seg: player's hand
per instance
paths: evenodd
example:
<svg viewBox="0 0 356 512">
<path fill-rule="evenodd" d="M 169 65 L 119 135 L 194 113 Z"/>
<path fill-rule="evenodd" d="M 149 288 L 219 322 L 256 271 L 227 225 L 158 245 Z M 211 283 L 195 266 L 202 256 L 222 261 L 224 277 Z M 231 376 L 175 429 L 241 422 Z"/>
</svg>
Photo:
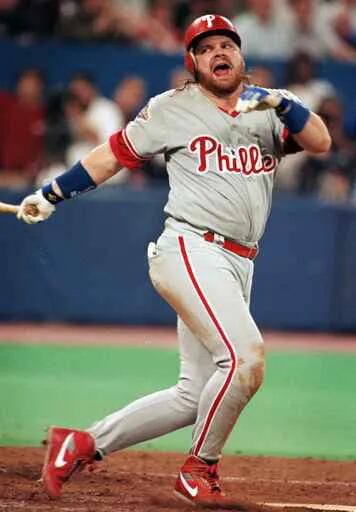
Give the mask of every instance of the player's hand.
<svg viewBox="0 0 356 512">
<path fill-rule="evenodd" d="M 271 108 L 276 108 L 281 103 L 282 97 L 276 94 L 270 93 L 272 92 L 267 89 L 255 86 L 249 86 L 242 92 L 237 102 L 236 110 L 240 112 L 247 113 L 254 110 L 263 110 Z"/>
<path fill-rule="evenodd" d="M 41 190 L 37 190 L 34 194 L 29 195 L 25 197 L 21 203 L 17 214 L 17 218 L 23 221 L 28 224 L 33 224 L 44 221 L 50 217 L 55 210 L 55 206 L 45 199 L 43 195 Z"/>
</svg>

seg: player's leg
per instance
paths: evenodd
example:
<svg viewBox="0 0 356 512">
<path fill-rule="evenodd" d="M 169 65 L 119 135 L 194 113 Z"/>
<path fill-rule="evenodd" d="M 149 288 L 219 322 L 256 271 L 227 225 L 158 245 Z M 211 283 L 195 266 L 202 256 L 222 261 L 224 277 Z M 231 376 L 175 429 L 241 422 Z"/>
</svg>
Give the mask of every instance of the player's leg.
<svg viewBox="0 0 356 512">
<path fill-rule="evenodd" d="M 187 277 L 187 269 L 175 237 L 172 247 L 160 254 L 159 258 L 154 257 L 150 262 L 152 278 L 161 294 L 165 297 L 185 320 L 185 324 L 191 324 L 189 329 L 181 321 L 179 325 L 179 330 L 182 358 L 182 370 L 181 377 L 177 386 L 145 397 L 116 412 L 94 425 L 89 433 L 76 434 L 72 437 L 61 429 L 58 438 L 51 440 L 48 453 L 52 453 L 52 462 L 56 462 L 55 456 L 62 452 L 61 459 L 65 464 L 61 470 L 61 479 L 56 481 L 55 493 L 59 494 L 60 487 L 80 459 L 88 460 L 88 452 L 79 448 L 89 440 L 82 436 L 96 437 L 96 447 L 105 453 L 126 447 L 193 423 L 196 418 L 199 398 L 206 381 L 219 363 L 224 370 L 218 374 L 217 382 L 211 383 L 214 389 L 221 379 L 224 380 L 228 365 L 224 363 L 229 357 L 216 334 L 216 330 L 205 308 L 201 308 L 201 302 Z M 207 258 L 208 264 L 203 273 L 205 277 L 212 277 L 212 288 L 218 288 L 219 283 L 226 274 L 225 261 L 217 266 L 214 258 Z M 205 251 L 201 252 L 199 246 L 194 258 L 205 260 Z M 215 362 L 214 369 L 211 364 L 211 354 L 214 354 Z M 59 468 L 53 468 L 52 474 L 58 475 Z M 218 276 L 218 283 L 214 284 L 215 276 Z M 47 476 L 49 471 L 47 464 Z"/>
<path fill-rule="evenodd" d="M 207 343 L 213 355 L 216 370 L 206 384 L 201 394 L 196 422 L 194 427 L 192 453 L 208 461 L 217 462 L 220 456 L 223 447 L 242 410 L 262 384 L 264 373 L 264 346 L 262 337 L 249 310 L 249 303 L 251 287 L 252 269 L 249 262 L 245 260 L 244 264 L 251 269 L 248 273 L 245 285 L 241 287 L 239 280 L 219 283 L 212 286 L 208 282 L 204 283 L 203 274 L 196 273 L 196 278 L 200 280 L 202 285 L 200 289 L 207 299 L 211 296 L 209 316 L 215 326 L 217 337 L 217 344 Z M 227 308 L 223 304 L 224 296 L 228 298 Z M 195 283 L 199 288 L 199 281 Z"/>
<path fill-rule="evenodd" d="M 217 247 L 207 243 L 203 244 L 195 236 L 189 235 L 177 237 L 177 253 L 175 259 L 173 250 L 158 250 L 158 254 L 151 264 L 151 277 L 158 291 L 178 312 L 197 338 L 201 340 L 213 357 L 215 370 L 203 390 L 199 404 L 197 420 L 195 426 L 191 455 L 180 474 L 184 480 L 177 482 L 177 490 L 190 499 L 199 499 L 204 492 L 205 487 L 211 485 L 207 493 L 211 498 L 218 489 L 217 480 L 211 474 L 206 466 L 205 482 L 201 483 L 201 476 L 205 461 L 213 466 L 218 461 L 223 446 L 240 413 L 261 384 L 264 370 L 264 352 L 262 339 L 248 308 L 248 284 L 251 280 L 252 265 L 250 261 L 224 253 Z M 195 472 L 196 479 L 186 480 L 184 474 L 191 476 Z"/>
<path fill-rule="evenodd" d="M 179 381 L 176 386 L 148 395 L 109 415 L 96 423 L 87 432 L 56 427 L 50 429 L 48 437 L 48 447 L 42 477 L 46 491 L 52 498 L 60 495 L 63 484 L 77 468 L 91 462 L 96 458 L 100 458 L 104 455 L 153 438 L 194 423 L 196 419 L 199 400 L 201 392 L 214 370 L 214 366 L 211 355 L 200 341 L 196 339 L 187 326 L 178 317 L 178 336 L 181 360 Z"/>
<path fill-rule="evenodd" d="M 132 446 L 141 442 L 155 438 L 194 423 L 196 421 L 198 405 L 201 392 L 207 382 L 214 371 L 214 365 L 211 355 L 203 344 L 197 339 L 179 317 L 177 329 L 180 353 L 180 375 L 177 385 L 145 396 L 129 404 L 94 424 L 89 430 L 95 438 L 97 449 L 106 454 Z"/>
<path fill-rule="evenodd" d="M 152 279 L 157 289 L 179 314 L 198 340 L 202 342 L 212 356 L 215 364 L 215 371 L 207 383 L 200 399 L 197 421 L 195 427 L 193 442 L 193 453 L 207 460 L 217 461 L 227 437 L 241 411 L 262 383 L 264 371 L 264 349 L 262 337 L 250 313 L 248 305 L 253 265 L 249 260 L 222 252 L 219 248 L 205 242 L 201 243 L 200 238 L 190 235 L 176 237 L 177 253 L 173 251 L 173 242 L 153 259 L 150 270 Z"/>
</svg>

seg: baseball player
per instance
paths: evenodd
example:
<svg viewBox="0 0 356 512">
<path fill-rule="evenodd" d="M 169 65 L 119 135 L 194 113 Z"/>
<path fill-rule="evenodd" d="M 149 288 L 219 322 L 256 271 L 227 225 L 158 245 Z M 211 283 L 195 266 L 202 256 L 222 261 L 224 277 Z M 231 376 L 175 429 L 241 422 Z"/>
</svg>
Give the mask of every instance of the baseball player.
<svg viewBox="0 0 356 512">
<path fill-rule="evenodd" d="M 18 217 L 29 224 L 47 219 L 55 210 L 57 203 L 94 188 L 112 176 L 122 167 L 134 169 L 157 153 L 164 153 L 170 186 L 164 231 L 156 243 L 150 242 L 148 249 L 149 273 L 154 287 L 177 312 L 181 367 L 178 385 L 142 398 L 100 420 L 86 431 L 55 427 L 49 430 L 48 448 L 42 475 L 44 487 L 50 496 L 59 497 L 63 484 L 77 468 L 111 453 L 189 425 L 194 425 L 189 455 L 178 473 L 175 488 L 176 495 L 191 502 L 224 502 L 224 496 L 219 483 L 217 465 L 224 445 L 242 410 L 261 385 L 264 373 L 264 350 L 262 337 L 250 313 L 249 308 L 254 261 L 270 210 L 274 178 L 279 161 L 288 152 L 305 149 L 313 153 L 322 153 L 329 149 L 330 137 L 322 120 L 286 91 L 264 89 L 247 84 L 239 34 L 231 21 L 219 15 L 205 15 L 195 20 L 185 32 L 185 65 L 195 79 L 180 89 L 167 91 L 151 99 L 135 120 L 95 149 L 68 171 L 21 202 Z"/>
</svg>

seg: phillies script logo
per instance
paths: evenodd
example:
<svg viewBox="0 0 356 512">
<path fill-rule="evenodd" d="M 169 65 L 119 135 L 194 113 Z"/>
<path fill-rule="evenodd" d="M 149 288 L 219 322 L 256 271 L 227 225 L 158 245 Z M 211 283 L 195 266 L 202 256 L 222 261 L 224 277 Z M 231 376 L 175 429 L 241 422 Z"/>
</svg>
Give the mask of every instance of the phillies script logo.
<svg viewBox="0 0 356 512">
<path fill-rule="evenodd" d="M 205 135 L 194 138 L 189 144 L 188 148 L 191 153 L 197 154 L 199 163 L 196 170 L 200 173 L 204 173 L 208 171 L 209 163 L 220 172 L 242 173 L 247 176 L 252 174 L 269 173 L 273 172 L 277 165 L 277 161 L 272 155 L 268 154 L 262 156 L 260 148 L 255 143 L 248 146 L 241 145 L 235 148 L 231 148 L 229 152 L 224 151 L 223 145 L 213 137 Z"/>
</svg>

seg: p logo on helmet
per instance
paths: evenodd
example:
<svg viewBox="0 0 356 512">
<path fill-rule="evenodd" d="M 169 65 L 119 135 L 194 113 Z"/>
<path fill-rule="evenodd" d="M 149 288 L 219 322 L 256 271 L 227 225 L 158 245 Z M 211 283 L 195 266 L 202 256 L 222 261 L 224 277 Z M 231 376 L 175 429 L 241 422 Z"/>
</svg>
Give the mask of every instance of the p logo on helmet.
<svg viewBox="0 0 356 512">
<path fill-rule="evenodd" d="M 185 67 L 193 76 L 195 72 L 195 63 L 194 50 L 200 39 L 209 35 L 220 34 L 228 36 L 241 48 L 241 39 L 235 27 L 232 22 L 223 16 L 208 14 L 195 19 L 187 28 L 184 35 L 185 55 Z"/>
<path fill-rule="evenodd" d="M 215 15 L 204 15 L 206 16 L 202 16 L 202 19 L 206 20 L 207 26 L 208 28 L 212 28 L 213 26 L 213 22 L 215 18 Z"/>
</svg>

